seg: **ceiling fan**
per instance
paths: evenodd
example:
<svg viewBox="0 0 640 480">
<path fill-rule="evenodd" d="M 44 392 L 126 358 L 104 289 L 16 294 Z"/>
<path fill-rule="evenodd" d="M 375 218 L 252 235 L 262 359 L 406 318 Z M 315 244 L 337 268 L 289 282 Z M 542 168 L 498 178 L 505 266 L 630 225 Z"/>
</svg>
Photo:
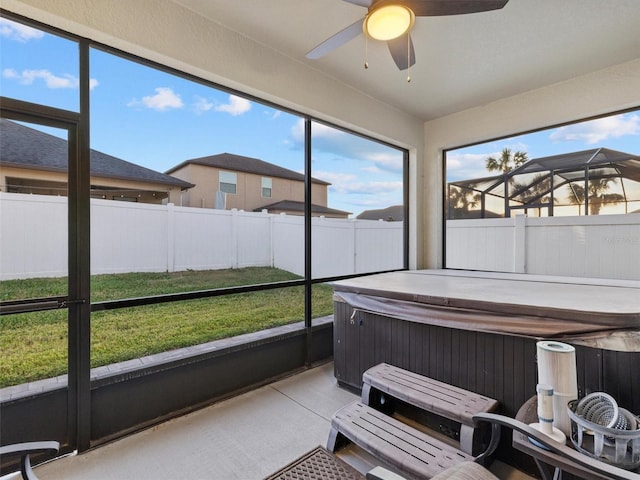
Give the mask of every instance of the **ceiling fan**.
<svg viewBox="0 0 640 480">
<path fill-rule="evenodd" d="M 367 37 L 376 40 L 386 41 L 390 52 L 396 64 L 400 70 L 404 70 L 411 66 L 415 63 L 415 54 L 410 34 L 416 17 L 427 16 L 438 16 L 467 14 L 502 9 L 509 0 L 342 0 L 350 3 L 367 8 L 369 12 L 365 16 L 321 43 L 306 54 L 306 58 L 315 59 L 320 58 L 336 48 L 350 41 L 363 32 Z"/>
</svg>

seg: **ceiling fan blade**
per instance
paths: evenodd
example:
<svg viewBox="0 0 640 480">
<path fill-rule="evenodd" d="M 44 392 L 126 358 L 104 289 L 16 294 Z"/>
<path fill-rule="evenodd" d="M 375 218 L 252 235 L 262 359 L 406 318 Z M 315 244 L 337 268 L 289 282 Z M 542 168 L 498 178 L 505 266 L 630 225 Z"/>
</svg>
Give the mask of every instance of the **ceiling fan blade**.
<svg viewBox="0 0 640 480">
<path fill-rule="evenodd" d="M 367 8 L 369 8 L 371 5 L 373 1 L 374 0 L 343 0 L 343 1 L 360 6 Z"/>
<path fill-rule="evenodd" d="M 475 13 L 500 9 L 505 6 L 508 0 L 407 0 L 403 3 L 414 11 L 415 16 L 436 16 L 455 15 Z"/>
<path fill-rule="evenodd" d="M 310 59 L 316 59 L 321 57 L 338 47 L 348 42 L 363 32 L 362 27 L 364 18 L 355 22 L 318 45 L 306 54 L 306 57 Z"/>
<path fill-rule="evenodd" d="M 412 40 L 409 34 L 407 34 L 387 42 L 388 47 L 394 61 L 400 70 L 405 70 L 409 67 L 415 65 L 415 53 Z"/>
</svg>

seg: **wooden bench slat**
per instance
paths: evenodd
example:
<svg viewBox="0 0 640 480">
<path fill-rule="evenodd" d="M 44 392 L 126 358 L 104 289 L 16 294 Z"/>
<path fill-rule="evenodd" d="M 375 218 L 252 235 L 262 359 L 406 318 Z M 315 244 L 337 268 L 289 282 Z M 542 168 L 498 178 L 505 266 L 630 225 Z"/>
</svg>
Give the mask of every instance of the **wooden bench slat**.
<svg viewBox="0 0 640 480">
<path fill-rule="evenodd" d="M 378 408 L 382 408 L 381 398 L 373 392 L 379 392 L 388 397 L 393 397 L 427 412 L 441 416 L 459 424 L 458 438 L 461 451 L 471 454 L 475 454 L 480 451 L 481 446 L 480 441 L 482 433 L 473 420 L 473 416 L 479 413 L 489 413 L 497 409 L 498 401 L 476 393 L 415 373 L 385 363 L 381 363 L 367 370 L 363 375 L 362 403 Z"/>
<path fill-rule="evenodd" d="M 341 434 L 373 455 L 382 459 L 411 474 L 424 477 L 430 477 L 449 467 L 464 461 L 473 461 L 474 457 L 411 427 L 360 402 L 355 402 L 344 407 L 335 414 L 332 419 L 332 431 L 327 447 L 330 451 L 334 451 L 337 434 Z"/>
<path fill-rule="evenodd" d="M 363 383 L 380 391 L 420 408 L 440 415 L 471 427 L 475 426 L 472 417 L 477 413 L 486 413 L 494 411 L 498 405 L 497 400 L 486 397 L 415 373 L 382 363 L 367 370 L 363 375 Z"/>
</svg>

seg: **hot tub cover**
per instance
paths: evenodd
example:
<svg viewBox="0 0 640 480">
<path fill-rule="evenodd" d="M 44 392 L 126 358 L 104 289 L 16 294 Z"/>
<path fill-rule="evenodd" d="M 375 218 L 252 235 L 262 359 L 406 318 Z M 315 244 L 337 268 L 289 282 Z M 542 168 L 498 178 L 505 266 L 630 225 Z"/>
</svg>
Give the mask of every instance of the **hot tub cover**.
<svg viewBox="0 0 640 480">
<path fill-rule="evenodd" d="M 473 272 L 449 270 L 414 270 L 379 274 L 340 281 L 333 283 L 335 300 L 346 302 L 356 310 L 371 312 L 376 314 L 454 328 L 546 338 L 583 336 L 589 344 L 598 343 L 602 348 L 604 339 L 616 331 L 615 344 L 627 343 L 624 350 L 640 349 L 640 282 L 488 272 Z M 631 335 L 619 335 L 622 330 Z"/>
</svg>

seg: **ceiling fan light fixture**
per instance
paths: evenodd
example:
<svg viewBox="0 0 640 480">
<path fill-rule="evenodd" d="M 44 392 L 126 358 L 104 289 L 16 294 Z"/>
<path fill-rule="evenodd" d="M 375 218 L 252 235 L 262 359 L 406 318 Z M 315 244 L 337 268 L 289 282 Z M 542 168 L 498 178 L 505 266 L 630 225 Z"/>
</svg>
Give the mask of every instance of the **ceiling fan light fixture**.
<svg viewBox="0 0 640 480">
<path fill-rule="evenodd" d="M 404 5 L 391 5 L 386 5 L 373 9 L 365 18 L 363 25 L 363 29 L 366 35 L 374 39 L 384 41 L 391 40 L 399 37 L 410 31 L 415 21 L 415 16 L 413 11 Z"/>
</svg>

